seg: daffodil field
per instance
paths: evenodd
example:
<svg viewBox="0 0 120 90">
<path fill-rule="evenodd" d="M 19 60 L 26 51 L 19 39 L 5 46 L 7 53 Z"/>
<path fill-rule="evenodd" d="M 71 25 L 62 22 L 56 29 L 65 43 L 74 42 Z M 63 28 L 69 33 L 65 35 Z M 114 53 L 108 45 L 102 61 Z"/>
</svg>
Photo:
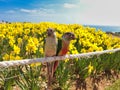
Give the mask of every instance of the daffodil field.
<svg viewBox="0 0 120 90">
<path fill-rule="evenodd" d="M 17 60 L 27 59 L 38 58 L 44 57 L 44 42 L 46 35 L 46 29 L 49 28 L 54 28 L 56 32 L 57 38 L 57 39 L 61 39 L 61 36 L 66 32 L 72 32 L 75 34 L 76 38 L 75 40 L 71 41 L 70 47 L 68 54 L 75 54 L 91 52 L 107 50 L 111 49 L 120 48 L 120 38 L 111 36 L 107 34 L 101 30 L 97 30 L 94 28 L 89 27 L 77 24 L 61 24 L 49 22 L 33 23 L 22 23 L 16 22 L 18 23 L 14 23 L 0 24 L 0 61 Z M 96 78 L 103 73 L 108 75 L 109 76 L 112 70 L 113 71 L 119 73 L 120 69 L 120 51 L 113 53 L 109 53 L 98 56 L 97 55 L 90 58 L 84 58 L 80 59 L 76 58 L 72 60 L 67 59 L 63 61 L 60 61 L 60 64 L 56 72 L 56 77 L 55 84 L 54 82 L 52 88 L 61 88 L 61 90 L 69 90 L 73 84 L 75 86 L 79 81 L 79 88 L 84 88 L 86 83 L 86 78 L 90 77 L 92 78 Z M 47 83 L 46 85 L 47 80 L 46 75 L 46 70 L 43 69 L 44 65 L 40 63 L 39 63 L 34 64 L 7 68 L 0 68 L 0 90 L 40 90 L 46 88 Z"/>
</svg>

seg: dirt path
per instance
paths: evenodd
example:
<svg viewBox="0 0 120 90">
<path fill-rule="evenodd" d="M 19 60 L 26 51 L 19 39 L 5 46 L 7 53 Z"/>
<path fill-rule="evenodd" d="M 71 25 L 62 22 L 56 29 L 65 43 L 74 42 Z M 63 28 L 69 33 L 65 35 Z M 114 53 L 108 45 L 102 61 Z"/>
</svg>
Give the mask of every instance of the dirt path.
<svg viewBox="0 0 120 90">
<path fill-rule="evenodd" d="M 78 80 L 77 83 L 75 81 L 74 84 L 70 89 L 71 90 L 103 90 L 107 87 L 112 85 L 116 80 L 120 79 L 120 74 L 117 74 L 113 72 L 112 71 L 111 75 L 104 74 L 97 76 L 99 77 L 93 78 L 88 77 L 85 81 L 86 82 L 82 82 Z"/>
</svg>

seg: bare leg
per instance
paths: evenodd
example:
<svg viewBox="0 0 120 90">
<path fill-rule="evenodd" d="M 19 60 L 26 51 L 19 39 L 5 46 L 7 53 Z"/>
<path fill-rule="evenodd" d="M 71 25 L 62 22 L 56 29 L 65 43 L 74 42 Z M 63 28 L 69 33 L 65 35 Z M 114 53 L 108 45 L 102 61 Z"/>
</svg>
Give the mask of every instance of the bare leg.
<svg viewBox="0 0 120 90">
<path fill-rule="evenodd" d="M 51 90 L 51 63 L 48 63 L 47 61 L 47 80 L 48 78 L 47 89 L 50 90 Z"/>
<path fill-rule="evenodd" d="M 59 63 L 60 62 L 56 61 L 54 63 L 53 72 L 53 76 L 55 72 L 59 64 Z"/>
</svg>

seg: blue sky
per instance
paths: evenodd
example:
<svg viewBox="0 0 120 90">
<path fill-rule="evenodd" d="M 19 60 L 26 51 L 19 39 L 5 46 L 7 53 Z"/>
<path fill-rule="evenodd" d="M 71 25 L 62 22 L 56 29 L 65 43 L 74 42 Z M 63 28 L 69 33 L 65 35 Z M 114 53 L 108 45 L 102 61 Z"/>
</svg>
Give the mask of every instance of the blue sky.
<svg viewBox="0 0 120 90">
<path fill-rule="evenodd" d="M 46 21 L 50 22 L 63 23 L 71 24 L 72 23 L 84 24 L 101 25 L 113 25 L 120 26 L 120 12 L 119 7 L 120 9 L 119 0 L 0 0 L 0 21 L 3 20 L 13 22 L 22 22 L 26 21 L 31 22 L 41 22 Z"/>
</svg>

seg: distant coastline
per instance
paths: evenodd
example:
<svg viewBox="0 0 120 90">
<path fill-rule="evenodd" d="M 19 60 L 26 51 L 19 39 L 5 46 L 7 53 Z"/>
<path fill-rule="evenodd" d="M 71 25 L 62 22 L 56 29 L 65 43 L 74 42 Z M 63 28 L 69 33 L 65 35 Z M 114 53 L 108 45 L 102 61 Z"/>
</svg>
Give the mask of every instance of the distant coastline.
<svg viewBox="0 0 120 90">
<path fill-rule="evenodd" d="M 111 35 L 116 36 L 120 38 L 120 32 L 114 32 L 116 33 L 110 32 L 106 32 L 106 34 L 113 34 Z"/>
<path fill-rule="evenodd" d="M 119 33 L 120 31 L 120 26 L 109 26 L 97 25 L 83 25 L 86 26 L 92 27 L 98 29 L 96 30 L 100 29 L 105 32 L 106 32 Z"/>
</svg>

